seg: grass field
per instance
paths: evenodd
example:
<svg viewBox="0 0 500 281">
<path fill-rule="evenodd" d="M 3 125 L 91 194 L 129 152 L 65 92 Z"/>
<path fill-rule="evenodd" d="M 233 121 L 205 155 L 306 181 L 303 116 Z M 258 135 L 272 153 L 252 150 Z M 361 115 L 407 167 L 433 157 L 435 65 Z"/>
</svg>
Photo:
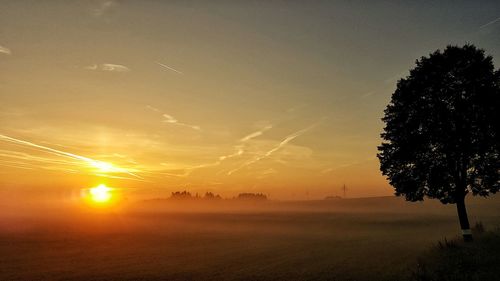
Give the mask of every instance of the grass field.
<svg viewBox="0 0 500 281">
<path fill-rule="evenodd" d="M 300 280 L 402 280 L 412 271 L 418 258 L 439 240 L 455 237 L 459 231 L 454 204 L 446 207 L 435 201 L 420 203 L 408 203 L 398 198 L 349 199 L 328 201 L 205 204 L 173 203 L 159 200 L 132 204 L 120 211 L 108 212 L 73 210 L 45 210 L 37 215 L 9 211 L 0 216 L 0 280 Z M 470 221 L 482 221 L 487 228 L 500 226 L 500 196 L 488 199 L 473 199 L 468 202 Z"/>
<path fill-rule="evenodd" d="M 443 240 L 420 256 L 412 273 L 409 280 L 414 281 L 473 281 L 498 280 L 500 275 L 500 229 L 497 228 L 492 231 L 485 231 L 481 224 L 473 229 L 475 243 L 465 243 L 461 239 Z"/>
</svg>

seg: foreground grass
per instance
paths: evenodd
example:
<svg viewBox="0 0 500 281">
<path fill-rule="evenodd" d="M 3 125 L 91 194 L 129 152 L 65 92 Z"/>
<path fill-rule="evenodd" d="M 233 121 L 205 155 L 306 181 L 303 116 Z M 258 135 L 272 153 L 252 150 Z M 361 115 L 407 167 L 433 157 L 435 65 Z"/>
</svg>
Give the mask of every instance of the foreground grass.
<svg viewBox="0 0 500 281">
<path fill-rule="evenodd" d="M 494 232 L 482 232 L 481 227 L 476 231 L 474 243 L 464 243 L 459 238 L 449 241 L 445 240 L 438 243 L 428 252 L 419 258 L 417 266 L 410 279 L 413 281 L 466 281 L 472 281 L 499 280 L 500 276 L 500 233 L 498 230 Z"/>
</svg>

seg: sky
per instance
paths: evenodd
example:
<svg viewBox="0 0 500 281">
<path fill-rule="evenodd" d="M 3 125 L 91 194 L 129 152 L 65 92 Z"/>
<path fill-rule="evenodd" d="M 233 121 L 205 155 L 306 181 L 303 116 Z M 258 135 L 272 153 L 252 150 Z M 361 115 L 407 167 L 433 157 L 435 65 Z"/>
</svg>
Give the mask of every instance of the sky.
<svg viewBox="0 0 500 281">
<path fill-rule="evenodd" d="M 343 194 L 341 188 L 345 183 L 348 197 L 379 196 L 393 195 L 393 190 L 381 174 L 376 156 L 383 124 L 380 119 L 399 78 L 405 77 L 417 58 L 451 44 L 473 43 L 494 57 L 498 69 L 500 54 L 500 1 L 100 1 L 2 1 L 0 6 L 0 194 L 28 193 L 34 196 L 66 196 L 84 188 L 104 184 L 120 189 L 132 198 L 167 197 L 172 191 L 185 190 L 202 194 L 208 191 L 231 197 L 241 192 L 262 192 L 275 199 L 315 199 Z"/>
</svg>

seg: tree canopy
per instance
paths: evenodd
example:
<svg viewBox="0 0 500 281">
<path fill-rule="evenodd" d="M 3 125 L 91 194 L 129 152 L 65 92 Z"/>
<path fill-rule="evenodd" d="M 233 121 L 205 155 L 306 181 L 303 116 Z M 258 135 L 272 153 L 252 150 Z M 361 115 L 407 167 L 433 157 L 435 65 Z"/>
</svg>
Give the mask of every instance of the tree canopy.
<svg viewBox="0 0 500 281">
<path fill-rule="evenodd" d="M 419 58 L 407 77 L 399 80 L 395 91 L 382 119 L 386 124 L 382 135 L 383 143 L 378 147 L 381 172 L 389 179 L 397 196 L 403 196 L 410 201 L 419 201 L 427 197 L 439 199 L 443 203 L 458 203 L 469 193 L 484 196 L 500 190 L 500 71 L 495 70 L 492 56 L 486 56 L 484 51 L 472 45 L 466 45 L 462 47 L 448 46 L 442 51 L 438 50 L 426 57 Z"/>
</svg>

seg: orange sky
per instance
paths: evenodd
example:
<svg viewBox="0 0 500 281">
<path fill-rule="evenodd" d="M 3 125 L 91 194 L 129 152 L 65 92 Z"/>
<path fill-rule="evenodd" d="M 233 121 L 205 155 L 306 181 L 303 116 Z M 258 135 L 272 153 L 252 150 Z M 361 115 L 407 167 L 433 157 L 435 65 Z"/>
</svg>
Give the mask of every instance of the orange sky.
<svg viewBox="0 0 500 281">
<path fill-rule="evenodd" d="M 449 15 L 438 5 L 431 11 L 423 4 L 411 10 L 396 4 L 357 4 L 329 1 L 305 5 L 298 1 L 268 3 L 243 1 L 215 2 L 97 1 L 5 1 L 0 11 L 0 192 L 11 194 L 22 191 L 35 195 L 63 194 L 103 183 L 118 188 L 133 198 L 164 197 L 177 190 L 203 193 L 209 190 L 230 198 L 240 192 L 263 192 L 277 199 L 311 199 L 341 194 L 341 185 L 346 184 L 351 197 L 391 195 L 393 191 L 379 172 L 376 151 L 382 126 L 380 119 L 398 78 L 404 76 L 416 58 L 451 43 L 474 42 L 494 55 L 498 52 L 498 24 L 485 22 L 485 18 L 494 20 L 500 10 L 495 3 L 473 8 L 457 4 Z"/>
</svg>

